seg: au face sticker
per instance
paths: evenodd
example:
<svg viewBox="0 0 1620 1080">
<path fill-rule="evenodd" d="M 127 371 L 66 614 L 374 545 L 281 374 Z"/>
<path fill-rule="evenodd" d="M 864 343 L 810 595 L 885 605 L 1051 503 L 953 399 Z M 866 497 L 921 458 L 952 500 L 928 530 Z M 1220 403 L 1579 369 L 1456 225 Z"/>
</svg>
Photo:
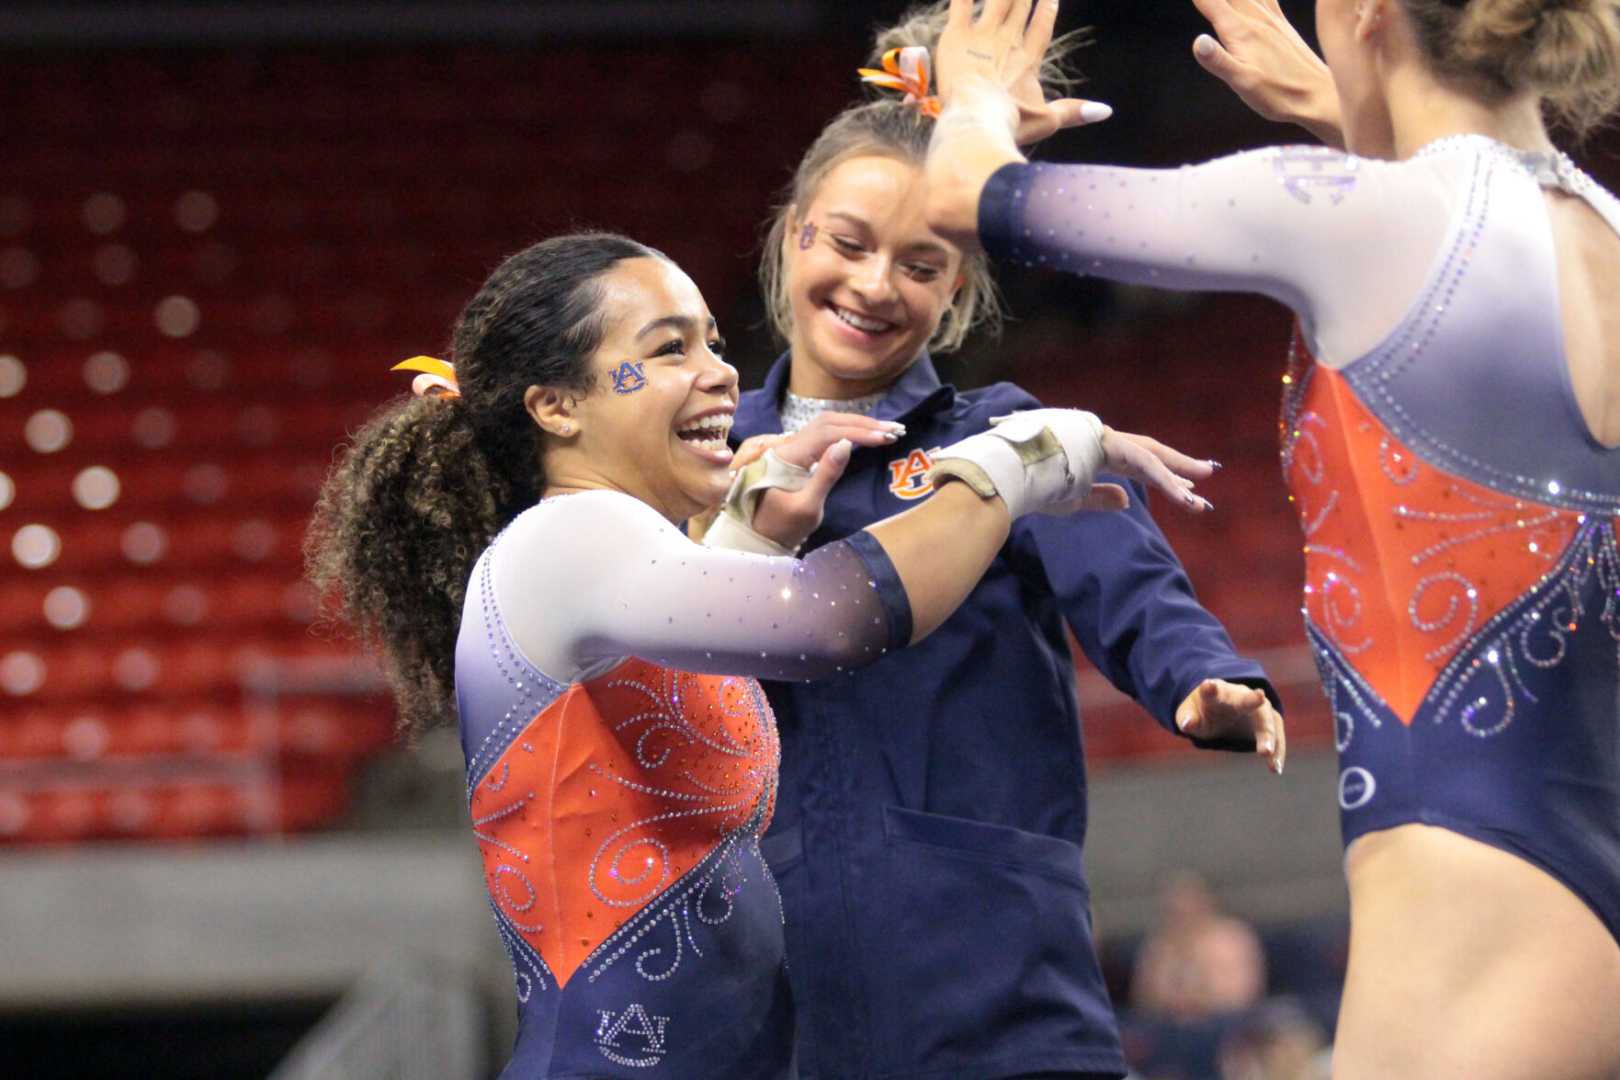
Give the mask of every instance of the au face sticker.
<svg viewBox="0 0 1620 1080">
<path fill-rule="evenodd" d="M 639 391 L 646 386 L 643 363 L 639 362 L 624 361 L 610 372 L 614 392 L 625 395 Z"/>
<path fill-rule="evenodd" d="M 808 250 L 814 244 L 819 228 L 812 222 L 806 222 L 799 235 L 798 244 L 800 250 Z"/>
</svg>

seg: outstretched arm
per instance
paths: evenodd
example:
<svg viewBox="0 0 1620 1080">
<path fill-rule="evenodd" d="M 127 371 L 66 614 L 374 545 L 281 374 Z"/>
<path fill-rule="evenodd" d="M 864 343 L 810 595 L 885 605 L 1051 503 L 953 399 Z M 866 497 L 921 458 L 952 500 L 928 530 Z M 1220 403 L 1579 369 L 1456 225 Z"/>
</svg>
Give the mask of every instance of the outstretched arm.
<svg viewBox="0 0 1620 1080">
<path fill-rule="evenodd" d="M 1273 771 L 1280 771 L 1286 748 L 1284 725 L 1272 688 L 1259 664 L 1238 655 L 1229 635 L 1217 619 L 1199 603 L 1183 567 L 1144 504 L 1118 515 L 1034 519 L 1015 528 L 1012 549 L 1024 566 L 1044 577 L 1085 655 L 1114 686 L 1137 701 L 1164 726 L 1207 748 L 1255 752 Z"/>
<path fill-rule="evenodd" d="M 492 548 L 493 598 L 517 647 L 541 672 L 564 684 L 606 662 L 632 655 L 687 671 L 781 679 L 816 679 L 869 663 L 930 633 L 965 599 L 1006 539 L 1011 518 L 1000 498 L 984 498 L 960 482 L 942 486 L 926 504 L 794 560 L 697 545 L 647 505 L 619 492 L 591 491 L 549 500 L 517 518 Z"/>
<path fill-rule="evenodd" d="M 1003 29 L 969 17 L 953 23 L 940 40 L 941 55 L 957 57 L 958 77 L 951 85 L 929 149 L 925 211 L 932 226 L 966 248 L 982 245 L 995 255 L 1039 266 L 1160 288 L 1255 292 L 1275 298 L 1297 313 L 1314 356 L 1331 365 L 1347 363 L 1378 343 L 1403 317 L 1418 294 L 1453 215 L 1456 178 L 1441 160 L 1396 163 L 1363 160 L 1326 147 L 1283 147 L 1241 154 L 1172 171 L 1026 163 L 1016 147 L 1017 114 L 998 55 L 1009 54 Z"/>
<path fill-rule="evenodd" d="M 495 599 L 518 646 L 541 671 L 563 682 L 599 663 L 631 654 L 692 671 L 780 678 L 814 678 L 871 661 L 932 631 L 962 603 L 1005 541 L 1012 519 L 1023 513 L 1064 510 L 1092 495 L 1091 478 L 1104 462 L 1151 482 L 1192 510 L 1209 506 L 1190 491 L 1191 478 L 1208 476 L 1212 468 L 1151 441 L 1107 432 L 1093 415 L 1067 410 L 1039 410 L 1016 415 L 992 431 L 969 437 L 935 454 L 935 494 L 925 504 L 814 552 L 803 561 L 698 546 L 644 503 L 618 492 L 590 491 L 546 501 L 517 518 L 492 551 Z"/>
</svg>

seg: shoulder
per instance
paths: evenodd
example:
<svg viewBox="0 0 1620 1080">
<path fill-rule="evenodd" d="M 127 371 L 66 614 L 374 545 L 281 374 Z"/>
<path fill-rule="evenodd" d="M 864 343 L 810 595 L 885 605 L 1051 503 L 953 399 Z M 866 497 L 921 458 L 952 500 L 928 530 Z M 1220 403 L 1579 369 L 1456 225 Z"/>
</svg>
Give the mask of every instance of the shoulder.
<svg viewBox="0 0 1620 1080">
<path fill-rule="evenodd" d="M 1309 206 L 1336 207 L 1360 187 L 1370 184 L 1400 184 L 1413 178 L 1433 176 L 1441 159 L 1429 157 L 1394 161 L 1364 157 L 1331 147 L 1307 144 L 1287 144 L 1241 151 L 1184 169 L 1188 174 L 1200 174 L 1214 181 L 1217 175 L 1274 181 L 1288 202 Z"/>
<path fill-rule="evenodd" d="M 668 533 L 685 537 L 651 507 L 635 497 L 617 491 L 595 490 L 548 498 L 519 514 L 497 539 L 496 545 L 504 551 L 514 549 L 533 550 L 539 546 L 558 553 L 572 549 L 599 550 L 604 547 L 614 547 L 638 537 Z"/>
</svg>

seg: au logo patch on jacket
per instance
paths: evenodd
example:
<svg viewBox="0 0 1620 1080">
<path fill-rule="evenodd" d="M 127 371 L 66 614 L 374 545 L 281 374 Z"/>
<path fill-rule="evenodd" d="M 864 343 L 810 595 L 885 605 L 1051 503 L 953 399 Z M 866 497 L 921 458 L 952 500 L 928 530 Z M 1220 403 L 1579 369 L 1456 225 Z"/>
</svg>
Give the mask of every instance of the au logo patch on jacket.
<svg viewBox="0 0 1620 1080">
<path fill-rule="evenodd" d="M 901 500 L 912 501 L 924 498 L 932 493 L 932 485 L 925 477 L 932 464 L 928 451 L 917 449 L 902 457 L 890 462 L 888 466 L 890 477 L 889 490 Z"/>
</svg>

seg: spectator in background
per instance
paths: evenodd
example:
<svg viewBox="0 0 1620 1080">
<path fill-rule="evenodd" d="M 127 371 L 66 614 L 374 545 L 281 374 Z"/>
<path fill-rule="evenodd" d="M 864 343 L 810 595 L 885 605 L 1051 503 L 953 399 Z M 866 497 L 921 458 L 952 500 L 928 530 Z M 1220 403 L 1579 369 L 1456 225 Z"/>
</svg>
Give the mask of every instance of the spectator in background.
<svg viewBox="0 0 1620 1080">
<path fill-rule="evenodd" d="M 1218 1054 L 1220 1080 L 1330 1080 L 1330 1051 L 1323 1031 L 1297 1004 L 1287 999 L 1278 999 L 1261 1005 L 1237 1024 L 1221 1042 Z"/>
<path fill-rule="evenodd" d="M 1235 1013 L 1253 1006 L 1264 997 L 1266 981 L 1265 961 L 1258 935 L 1248 923 L 1222 911 L 1203 879 L 1194 872 L 1179 872 L 1168 882 L 1161 897 L 1160 923 L 1148 933 L 1138 953 L 1131 985 L 1132 1007 L 1185 1023 L 1225 1013 Z"/>
</svg>

